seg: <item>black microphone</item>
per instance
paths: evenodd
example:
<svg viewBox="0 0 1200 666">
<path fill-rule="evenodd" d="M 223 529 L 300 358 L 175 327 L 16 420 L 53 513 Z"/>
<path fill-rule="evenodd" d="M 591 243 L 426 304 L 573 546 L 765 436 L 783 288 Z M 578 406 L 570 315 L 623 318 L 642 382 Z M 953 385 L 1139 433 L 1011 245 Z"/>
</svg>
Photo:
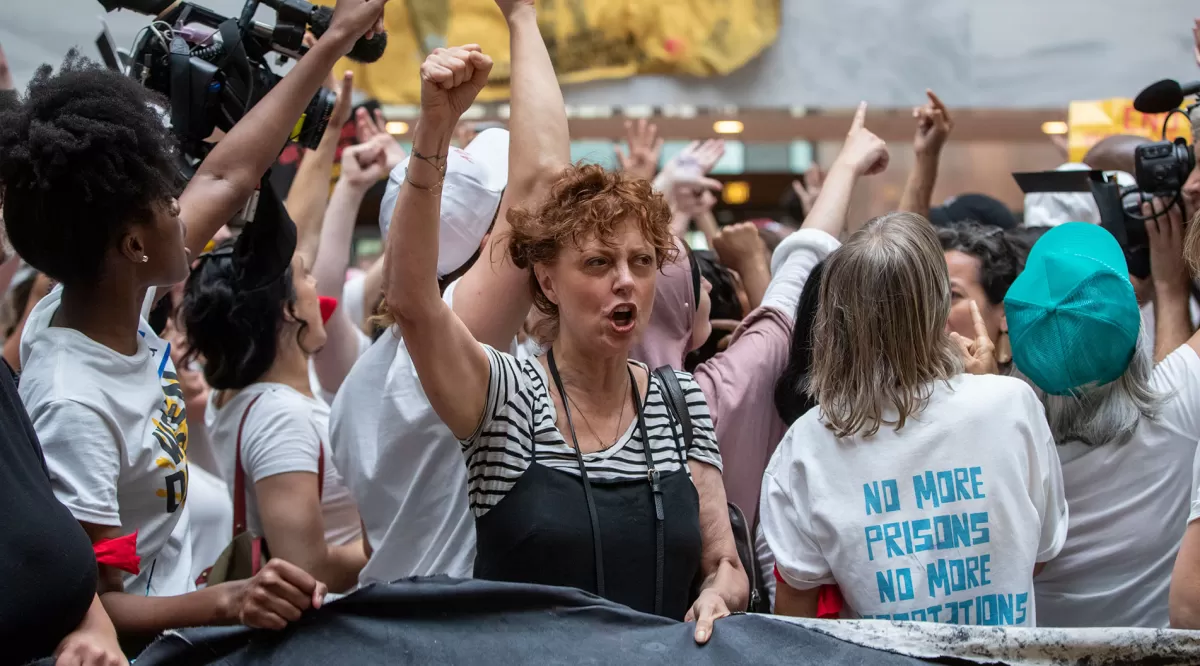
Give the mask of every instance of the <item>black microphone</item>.
<svg viewBox="0 0 1200 666">
<path fill-rule="evenodd" d="M 371 39 L 360 37 L 347 55 L 350 59 L 364 63 L 370 63 L 379 60 L 383 55 L 387 45 L 387 32 L 376 33 Z M 319 38 L 327 31 L 331 24 L 333 16 L 332 8 L 325 6 L 314 6 L 308 21 L 313 35 Z"/>
<path fill-rule="evenodd" d="M 1179 108 L 1186 97 L 1200 93 L 1200 82 L 1187 83 L 1182 85 L 1176 81 L 1167 79 L 1154 83 L 1142 91 L 1134 101 L 1134 109 L 1143 113 L 1164 113 Z"/>
</svg>

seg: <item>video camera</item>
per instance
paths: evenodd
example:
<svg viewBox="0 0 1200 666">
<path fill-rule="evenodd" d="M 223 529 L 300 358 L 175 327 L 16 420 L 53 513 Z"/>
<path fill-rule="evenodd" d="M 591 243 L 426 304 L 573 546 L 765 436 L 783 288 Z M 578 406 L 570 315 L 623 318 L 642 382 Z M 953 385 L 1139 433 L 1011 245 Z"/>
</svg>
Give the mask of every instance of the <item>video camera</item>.
<svg viewBox="0 0 1200 666">
<path fill-rule="evenodd" d="M 302 41 L 308 29 L 318 38 L 331 26 L 332 9 L 300 0 L 247 0 L 238 19 L 225 17 L 199 5 L 180 0 L 98 0 L 107 11 L 126 9 L 156 17 L 136 37 L 126 73 L 170 99 L 170 121 L 185 157 L 194 164 L 203 159 L 208 147 L 205 142 L 217 128 L 226 132 L 277 84 L 281 77 L 270 68 L 266 58 L 273 52 L 279 55 L 278 65 L 308 52 Z M 336 99 L 333 92 L 323 88 L 313 96 L 290 138 L 309 148 L 316 148 L 327 126 Z M 381 56 L 386 46 L 386 32 L 369 39 L 360 39 L 348 56 L 362 62 L 373 62 Z M 253 20 L 260 3 L 275 10 L 277 17 L 274 27 Z"/>
<path fill-rule="evenodd" d="M 1059 192 L 1090 193 L 1095 200 L 1101 217 L 1101 225 L 1111 232 L 1124 249 L 1130 273 L 1142 279 L 1150 275 L 1149 243 L 1145 222 L 1165 217 L 1172 205 L 1184 210 L 1182 188 L 1196 164 L 1194 148 L 1184 139 L 1166 140 L 1168 124 L 1172 116 L 1179 114 L 1190 120 L 1190 111 L 1200 105 L 1196 100 L 1184 111 L 1180 109 L 1185 99 L 1200 94 L 1200 82 L 1181 85 L 1175 81 L 1165 80 L 1154 84 L 1141 92 L 1134 102 L 1135 110 L 1144 113 L 1167 113 L 1162 130 L 1163 140 L 1142 144 L 1135 149 L 1135 185 L 1123 188 L 1115 178 L 1100 171 L 1062 171 L 1013 174 L 1025 194 Z M 1143 215 L 1141 205 L 1157 197 L 1167 203 L 1161 212 Z"/>
</svg>

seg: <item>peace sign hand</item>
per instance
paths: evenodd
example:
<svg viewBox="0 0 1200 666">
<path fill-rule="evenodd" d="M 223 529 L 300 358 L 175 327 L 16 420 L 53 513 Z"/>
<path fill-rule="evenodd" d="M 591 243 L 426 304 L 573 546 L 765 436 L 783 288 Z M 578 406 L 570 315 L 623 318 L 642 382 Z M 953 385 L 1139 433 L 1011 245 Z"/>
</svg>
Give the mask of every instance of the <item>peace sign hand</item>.
<svg viewBox="0 0 1200 666">
<path fill-rule="evenodd" d="M 969 339 L 955 332 L 950 333 L 951 338 L 959 347 L 963 356 L 965 372 L 976 375 L 993 374 L 999 374 L 999 369 L 994 353 L 995 349 L 994 344 L 991 340 L 976 302 L 972 300 L 969 304 L 975 331 L 975 339 Z"/>
</svg>

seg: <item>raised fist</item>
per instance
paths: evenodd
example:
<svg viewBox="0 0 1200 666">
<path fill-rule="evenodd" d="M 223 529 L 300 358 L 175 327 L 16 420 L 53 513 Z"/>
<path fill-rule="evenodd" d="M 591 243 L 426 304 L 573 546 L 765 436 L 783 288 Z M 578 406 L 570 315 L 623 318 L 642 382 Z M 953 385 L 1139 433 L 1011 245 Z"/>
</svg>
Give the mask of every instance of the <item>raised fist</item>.
<svg viewBox="0 0 1200 666">
<path fill-rule="evenodd" d="M 492 67 L 492 59 L 483 53 L 477 44 L 447 49 L 437 48 L 427 57 L 420 70 L 422 84 L 421 93 L 421 118 L 452 128 L 465 111 L 469 108 L 485 85 Z"/>
</svg>

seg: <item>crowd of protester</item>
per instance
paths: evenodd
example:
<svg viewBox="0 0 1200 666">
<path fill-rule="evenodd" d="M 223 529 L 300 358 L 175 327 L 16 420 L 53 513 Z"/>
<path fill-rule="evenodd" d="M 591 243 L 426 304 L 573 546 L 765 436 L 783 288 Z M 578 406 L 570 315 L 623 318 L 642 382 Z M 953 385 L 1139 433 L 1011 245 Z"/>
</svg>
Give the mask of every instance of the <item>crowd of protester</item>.
<svg viewBox="0 0 1200 666">
<path fill-rule="evenodd" d="M 915 161 L 897 210 L 865 222 L 847 219 L 856 184 L 889 168 L 889 147 L 868 128 L 866 103 L 859 107 L 838 155 L 794 184 L 795 211 L 780 220 L 717 225 L 712 171 L 724 152 L 722 141 L 697 141 L 663 165 L 653 123 L 631 124 L 619 170 L 572 163 L 565 105 L 531 0 L 496 0 L 511 30 L 511 114 L 506 126 L 463 132 L 462 116 L 486 84 L 493 61 L 476 45 L 435 49 L 421 67 L 421 107 L 408 154 L 373 113 L 351 110 L 352 77 L 329 74 L 357 38 L 381 29 L 384 0 L 338 0 L 331 27 L 274 89 L 217 142 L 186 183 L 179 181 L 174 141 L 146 87 L 71 53 L 57 72 L 46 66 L 0 110 L 0 189 L 5 235 L 0 491 L 7 509 L 0 549 L 0 629 L 15 663 L 52 655 L 62 664 L 123 664 L 162 631 L 211 624 L 281 629 L 324 604 L 327 594 L 431 575 L 577 587 L 644 612 L 695 623 L 694 640 L 704 644 L 730 612 L 1042 627 L 1200 627 L 1200 503 L 1194 466 L 1200 434 L 1200 346 L 1188 260 L 1200 261 L 1187 222 L 1200 205 L 1200 171 L 1192 172 L 1175 207 L 1147 201 L 1150 277 L 1131 276 L 1124 250 L 1084 194 L 1031 194 L 1020 219 L 995 199 L 974 193 L 933 205 L 940 155 L 953 132 L 952 113 L 935 94 L 913 112 Z M 303 157 L 287 196 L 277 197 L 265 177 L 313 93 L 324 84 L 339 91 L 327 132 Z M 384 254 L 348 280 L 354 225 L 371 186 L 387 179 L 379 216 Z M 1098 144 L 1078 167 L 1130 172 L 1137 139 L 1118 136 Z M 248 225 L 235 219 L 256 190 L 259 215 Z M 356 145 L 338 147 L 345 124 L 355 126 Z M 707 240 L 702 250 L 686 243 L 693 227 Z"/>
</svg>

